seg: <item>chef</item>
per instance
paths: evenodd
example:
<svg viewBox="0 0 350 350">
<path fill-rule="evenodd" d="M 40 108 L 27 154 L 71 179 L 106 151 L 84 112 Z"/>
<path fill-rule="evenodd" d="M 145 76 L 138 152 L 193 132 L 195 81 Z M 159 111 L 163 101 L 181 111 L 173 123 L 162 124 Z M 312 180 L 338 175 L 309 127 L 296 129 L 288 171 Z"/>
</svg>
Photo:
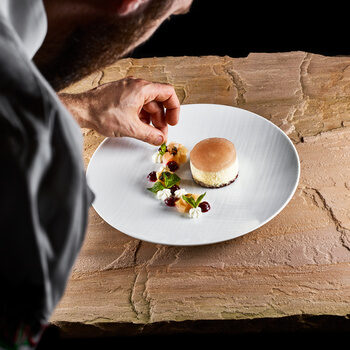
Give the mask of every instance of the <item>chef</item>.
<svg viewBox="0 0 350 350">
<path fill-rule="evenodd" d="M 154 83 L 131 77 L 120 80 L 77 95 L 61 94 L 57 92 L 87 75 L 115 61 L 149 38 L 165 19 L 174 14 L 186 13 L 193 0 L 1 0 L 0 4 L 0 349 L 28 349 L 35 348 L 54 309 L 63 294 L 69 274 L 83 241 L 87 223 L 88 209 L 94 198 L 86 182 L 82 156 L 82 139 L 80 127 L 91 128 L 106 136 L 136 138 L 154 145 L 160 145 L 166 140 L 168 125 L 177 125 L 180 105 L 172 85 Z"/>
</svg>

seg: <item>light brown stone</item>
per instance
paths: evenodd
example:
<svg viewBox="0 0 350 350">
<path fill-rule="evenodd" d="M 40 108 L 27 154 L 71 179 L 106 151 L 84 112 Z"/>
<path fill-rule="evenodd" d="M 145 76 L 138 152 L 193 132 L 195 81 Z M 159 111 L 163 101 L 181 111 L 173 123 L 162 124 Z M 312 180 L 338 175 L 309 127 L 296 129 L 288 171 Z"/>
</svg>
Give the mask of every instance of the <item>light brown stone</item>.
<svg viewBox="0 0 350 350">
<path fill-rule="evenodd" d="M 328 57 L 302 52 L 283 53 L 254 53 L 245 58 L 215 57 L 173 57 L 141 59 L 124 59 L 101 71 L 95 73 L 65 91 L 74 93 L 90 89 L 100 84 L 120 79 L 129 75 L 150 80 L 173 84 L 182 103 L 215 103 L 236 106 L 255 112 L 269 119 L 284 130 L 296 145 L 301 161 L 301 176 L 299 185 L 293 199 L 279 215 L 259 229 L 246 235 L 224 243 L 197 247 L 170 247 L 143 242 L 129 237 L 109 226 L 91 208 L 88 229 L 84 245 L 74 267 L 64 296 L 51 319 L 52 323 L 62 327 L 67 334 L 74 333 L 73 326 L 94 325 L 101 333 L 119 325 L 149 325 L 164 321 L 209 320 L 245 320 L 261 318 L 279 318 L 298 315 L 329 315 L 346 317 L 350 312 L 350 67 L 350 57 Z M 83 130 L 85 143 L 84 154 L 86 164 L 103 137 L 93 131 Z"/>
</svg>

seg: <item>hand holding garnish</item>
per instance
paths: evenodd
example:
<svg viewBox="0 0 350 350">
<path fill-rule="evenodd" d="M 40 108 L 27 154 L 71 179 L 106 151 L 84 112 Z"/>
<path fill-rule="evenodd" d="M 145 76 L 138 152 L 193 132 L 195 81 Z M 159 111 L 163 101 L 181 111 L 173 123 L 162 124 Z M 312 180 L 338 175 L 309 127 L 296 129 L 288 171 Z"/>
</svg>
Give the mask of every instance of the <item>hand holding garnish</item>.
<svg viewBox="0 0 350 350">
<path fill-rule="evenodd" d="M 167 139 L 168 129 L 168 125 L 174 126 L 178 123 L 180 110 L 180 103 L 176 94 L 174 87 L 169 84 L 155 83 L 144 80 L 131 77 L 126 78 L 113 82 L 103 84 L 91 90 L 77 94 L 60 94 L 60 98 L 75 118 L 81 127 L 94 129 L 101 134 L 108 137 L 119 137 L 123 136 L 132 137 L 154 145 L 160 145 Z"/>
</svg>

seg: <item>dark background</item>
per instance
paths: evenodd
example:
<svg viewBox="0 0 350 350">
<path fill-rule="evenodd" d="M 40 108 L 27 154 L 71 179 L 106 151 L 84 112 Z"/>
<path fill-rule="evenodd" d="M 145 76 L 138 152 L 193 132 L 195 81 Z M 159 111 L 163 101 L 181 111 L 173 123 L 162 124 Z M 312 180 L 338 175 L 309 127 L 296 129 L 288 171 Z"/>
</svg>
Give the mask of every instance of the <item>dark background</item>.
<svg viewBox="0 0 350 350">
<path fill-rule="evenodd" d="M 319 2 L 314 5 L 309 1 L 300 2 L 296 1 L 290 2 L 282 1 L 273 3 L 261 2 L 223 0 L 194 0 L 190 12 L 184 15 L 173 16 L 163 24 L 153 36 L 144 44 L 133 51 L 129 56 L 137 58 L 158 56 L 227 55 L 233 57 L 245 57 L 251 52 L 274 52 L 299 50 L 326 55 L 350 55 L 350 15 L 343 4 L 337 1 Z"/>
</svg>

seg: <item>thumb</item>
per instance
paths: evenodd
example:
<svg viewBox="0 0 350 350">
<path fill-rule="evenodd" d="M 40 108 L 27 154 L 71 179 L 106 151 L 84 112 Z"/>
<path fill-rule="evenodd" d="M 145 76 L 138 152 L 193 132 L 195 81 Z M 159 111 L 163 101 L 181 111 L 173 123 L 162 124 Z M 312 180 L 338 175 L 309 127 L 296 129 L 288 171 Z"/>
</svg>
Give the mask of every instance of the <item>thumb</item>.
<svg viewBox="0 0 350 350">
<path fill-rule="evenodd" d="M 132 136 L 135 137 L 135 138 L 156 146 L 161 145 L 166 139 L 166 137 L 162 131 L 158 129 L 151 125 L 143 123 L 140 119 L 137 124 L 137 128 Z"/>
</svg>

